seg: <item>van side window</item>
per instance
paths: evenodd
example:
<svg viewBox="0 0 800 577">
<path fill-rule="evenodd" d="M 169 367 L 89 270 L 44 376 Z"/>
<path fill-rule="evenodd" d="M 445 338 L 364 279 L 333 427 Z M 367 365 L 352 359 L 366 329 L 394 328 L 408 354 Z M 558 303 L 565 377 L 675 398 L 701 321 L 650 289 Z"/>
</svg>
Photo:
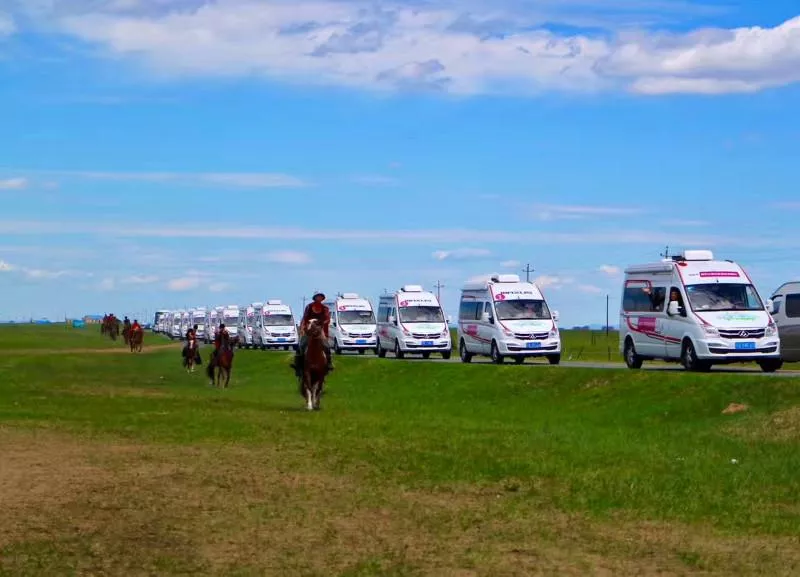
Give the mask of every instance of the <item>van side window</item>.
<svg viewBox="0 0 800 577">
<path fill-rule="evenodd" d="M 623 298 L 623 310 L 627 312 L 663 312 L 666 299 L 666 287 L 654 287 L 626 286 Z"/>
<path fill-rule="evenodd" d="M 796 318 L 800 317 L 800 294 L 787 294 L 785 301 L 785 313 L 788 318 Z"/>
<path fill-rule="evenodd" d="M 470 321 L 479 319 L 481 315 L 479 312 L 483 310 L 482 303 L 474 301 L 462 301 L 459 310 L 459 317 L 461 320 Z"/>
</svg>

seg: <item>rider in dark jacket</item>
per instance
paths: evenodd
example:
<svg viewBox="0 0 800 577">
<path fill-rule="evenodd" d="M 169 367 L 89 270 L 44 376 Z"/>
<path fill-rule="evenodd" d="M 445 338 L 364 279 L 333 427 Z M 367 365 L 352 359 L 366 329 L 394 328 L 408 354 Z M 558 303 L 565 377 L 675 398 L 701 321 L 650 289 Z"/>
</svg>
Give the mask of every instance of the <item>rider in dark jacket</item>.
<svg viewBox="0 0 800 577">
<path fill-rule="evenodd" d="M 324 303 L 325 298 L 325 293 L 317 293 L 312 297 L 312 302 L 307 305 L 300 323 L 300 337 L 298 347 L 292 367 L 298 377 L 302 376 L 304 356 L 307 348 L 308 338 L 305 333 L 311 320 L 317 320 L 322 326 L 325 339 L 325 344 L 324 348 L 327 360 L 329 372 L 334 370 L 331 353 L 328 340 L 331 317 L 330 309 Z"/>
</svg>

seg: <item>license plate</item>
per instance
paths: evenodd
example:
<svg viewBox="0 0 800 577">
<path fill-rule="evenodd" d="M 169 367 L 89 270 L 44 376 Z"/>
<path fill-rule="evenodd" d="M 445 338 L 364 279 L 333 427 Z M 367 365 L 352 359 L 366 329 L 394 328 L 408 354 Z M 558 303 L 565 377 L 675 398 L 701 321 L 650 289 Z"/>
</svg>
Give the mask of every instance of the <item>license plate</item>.
<svg viewBox="0 0 800 577">
<path fill-rule="evenodd" d="M 754 342 L 737 342 L 734 347 L 738 350 L 754 350 L 756 347 L 756 343 Z"/>
<path fill-rule="evenodd" d="M 541 343 L 537 342 L 529 342 L 525 344 L 528 349 L 536 349 L 541 347 Z"/>
<path fill-rule="evenodd" d="M 287 339 L 283 338 L 278 338 L 277 341 L 278 342 L 282 343 L 287 341 Z"/>
<path fill-rule="evenodd" d="M 426 347 L 430 347 L 434 346 L 434 342 L 432 341 L 423 341 L 422 344 L 422 346 Z"/>
<path fill-rule="evenodd" d="M 362 345 L 363 344 L 367 344 L 367 340 L 365 339 L 357 339 L 356 342 L 356 344 Z"/>
</svg>

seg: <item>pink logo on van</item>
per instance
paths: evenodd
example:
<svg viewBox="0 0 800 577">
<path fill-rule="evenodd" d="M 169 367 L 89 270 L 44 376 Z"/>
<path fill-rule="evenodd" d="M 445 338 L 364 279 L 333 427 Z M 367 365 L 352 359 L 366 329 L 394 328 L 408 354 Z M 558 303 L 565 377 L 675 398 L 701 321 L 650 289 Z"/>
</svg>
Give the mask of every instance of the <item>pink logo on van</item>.
<svg viewBox="0 0 800 577">
<path fill-rule="evenodd" d="M 702 278 L 714 278 L 718 277 L 727 278 L 736 278 L 741 277 L 739 273 L 735 271 L 701 271 L 698 275 Z"/>
<path fill-rule="evenodd" d="M 656 327 L 656 317 L 640 317 L 638 321 L 638 329 L 644 331 L 651 331 L 649 332 L 655 331 Z"/>
</svg>

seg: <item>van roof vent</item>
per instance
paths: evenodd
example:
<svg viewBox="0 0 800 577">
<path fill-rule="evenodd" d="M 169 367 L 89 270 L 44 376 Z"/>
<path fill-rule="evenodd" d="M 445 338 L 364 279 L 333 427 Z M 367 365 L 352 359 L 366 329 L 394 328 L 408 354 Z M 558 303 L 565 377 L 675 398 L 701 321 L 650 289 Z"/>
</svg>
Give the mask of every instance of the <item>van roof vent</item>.
<svg viewBox="0 0 800 577">
<path fill-rule="evenodd" d="M 356 293 L 343 293 L 341 296 L 342 299 L 348 299 L 350 300 L 354 299 L 358 299 L 360 298 L 358 294 Z"/>
<path fill-rule="evenodd" d="M 278 299 L 271 299 L 267 301 L 268 306 L 269 305 L 281 305 L 282 303 L 282 301 Z"/>
<path fill-rule="evenodd" d="M 497 283 L 520 283 L 520 277 L 515 274 L 496 274 L 491 276 L 491 281 Z"/>
<path fill-rule="evenodd" d="M 422 286 L 418 285 L 404 285 L 401 289 L 402 292 L 410 293 L 411 292 L 423 292 L 423 290 Z"/>
<path fill-rule="evenodd" d="M 714 260 L 714 253 L 710 250 L 685 250 L 681 255 L 677 257 L 673 257 L 674 260 L 693 261 L 710 261 Z"/>
</svg>

